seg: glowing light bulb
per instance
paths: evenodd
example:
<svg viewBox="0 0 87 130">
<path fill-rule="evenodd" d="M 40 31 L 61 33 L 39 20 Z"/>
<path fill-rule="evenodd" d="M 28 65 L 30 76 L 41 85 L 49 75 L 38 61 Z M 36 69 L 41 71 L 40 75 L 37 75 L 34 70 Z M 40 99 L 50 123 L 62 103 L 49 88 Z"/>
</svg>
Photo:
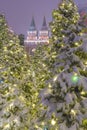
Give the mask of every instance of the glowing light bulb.
<svg viewBox="0 0 87 130">
<path fill-rule="evenodd" d="M 70 7 L 72 6 L 72 3 L 71 3 L 67 6 Z"/>
<path fill-rule="evenodd" d="M 75 77 L 77 74 L 78 73 L 74 73 Z"/>
<path fill-rule="evenodd" d="M 55 75 L 53 79 L 54 83 L 57 79 L 58 77 L 58 75 Z"/>
<path fill-rule="evenodd" d="M 11 43 L 13 43 L 13 40 L 8 41 Z"/>
<path fill-rule="evenodd" d="M 83 96 L 85 96 L 86 92 L 82 91 L 81 94 Z"/>
<path fill-rule="evenodd" d="M 62 37 L 64 38 L 66 36 L 63 35 Z"/>
<path fill-rule="evenodd" d="M 52 55 L 52 58 L 56 58 L 56 55 Z"/>
<path fill-rule="evenodd" d="M 85 94 L 84 90 L 83 92 L 82 90 L 81 94 Z"/>
<path fill-rule="evenodd" d="M 55 32 L 55 29 L 51 30 L 54 32 Z"/>
<path fill-rule="evenodd" d="M 63 6 L 66 4 L 62 3 L 62 7 Z"/>
<path fill-rule="evenodd" d="M 48 87 L 51 88 L 52 87 L 50 83 L 49 83 Z"/>
<path fill-rule="evenodd" d="M 36 125 L 35 126 L 36 128 L 40 128 Z"/>
<path fill-rule="evenodd" d="M 35 104 L 33 104 L 32 107 L 35 108 Z"/>
<path fill-rule="evenodd" d="M 7 51 L 7 47 L 4 47 L 4 51 Z"/>
<path fill-rule="evenodd" d="M 74 44 L 77 46 L 80 44 L 77 42 Z"/>
<path fill-rule="evenodd" d="M 35 96 L 38 96 L 38 92 L 37 93 L 36 91 Z"/>
<path fill-rule="evenodd" d="M 35 72 L 33 70 L 32 75 L 34 78 L 35 76 Z"/>
<path fill-rule="evenodd" d="M 13 51 L 10 51 L 11 54 L 13 54 Z"/>
<path fill-rule="evenodd" d="M 14 103 L 12 103 L 9 105 L 10 109 L 14 106 Z"/>
<path fill-rule="evenodd" d="M 43 123 L 42 121 L 42 125 L 45 125 L 44 121 Z"/>
<path fill-rule="evenodd" d="M 11 74 L 13 74 L 12 70 L 10 73 Z"/>
<path fill-rule="evenodd" d="M 30 70 L 27 70 L 28 73 L 30 73 Z"/>
<path fill-rule="evenodd" d="M 63 43 L 61 46 L 64 47 Z"/>
<path fill-rule="evenodd" d="M 23 101 L 25 101 L 25 98 L 21 95 L 19 98 Z"/>
<path fill-rule="evenodd" d="M 35 52 L 36 51 L 35 47 L 33 50 L 32 48 L 32 52 Z"/>
<path fill-rule="evenodd" d="M 76 113 L 72 108 L 71 113 L 71 115 L 72 113 L 75 117 Z"/>
<path fill-rule="evenodd" d="M 12 85 L 15 87 L 17 87 L 17 84 Z"/>
<path fill-rule="evenodd" d="M 6 129 L 10 128 L 10 124 L 7 124 L 3 127 Z"/>
<path fill-rule="evenodd" d="M 52 126 L 53 125 L 57 124 L 56 123 L 56 122 L 53 118 L 51 121 Z"/>
<path fill-rule="evenodd" d="M 83 68 L 83 71 L 87 70 L 85 69 L 87 68 Z"/>
<path fill-rule="evenodd" d="M 84 35 L 82 34 L 84 33 L 80 33 L 80 36 Z"/>
<path fill-rule="evenodd" d="M 19 122 L 17 118 L 15 118 L 14 121 L 15 123 L 19 124 Z"/>
<path fill-rule="evenodd" d="M 47 65 L 43 64 L 41 65 L 44 67 Z"/>
<path fill-rule="evenodd" d="M 71 81 L 74 83 L 77 83 L 79 79 L 78 75 L 76 74 L 75 74 L 71 77 Z"/>
<path fill-rule="evenodd" d="M 87 65 L 87 61 L 86 60 L 85 65 Z"/>
<path fill-rule="evenodd" d="M 25 59 L 27 56 L 25 53 L 24 55 Z"/>
</svg>

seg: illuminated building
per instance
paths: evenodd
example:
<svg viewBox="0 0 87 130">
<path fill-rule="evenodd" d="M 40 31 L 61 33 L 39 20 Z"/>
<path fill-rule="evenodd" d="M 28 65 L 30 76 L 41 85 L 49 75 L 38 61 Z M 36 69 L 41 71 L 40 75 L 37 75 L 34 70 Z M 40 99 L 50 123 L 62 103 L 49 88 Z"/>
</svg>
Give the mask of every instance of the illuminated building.
<svg viewBox="0 0 87 130">
<path fill-rule="evenodd" d="M 25 41 L 24 42 L 25 48 L 28 53 L 31 54 L 34 49 L 35 49 L 37 45 L 42 44 L 48 44 L 49 42 L 49 31 L 46 23 L 46 19 L 44 15 L 42 26 L 40 30 L 39 31 L 37 30 L 34 18 L 33 16 L 32 19 L 28 32 L 27 30 L 27 37 Z"/>
</svg>

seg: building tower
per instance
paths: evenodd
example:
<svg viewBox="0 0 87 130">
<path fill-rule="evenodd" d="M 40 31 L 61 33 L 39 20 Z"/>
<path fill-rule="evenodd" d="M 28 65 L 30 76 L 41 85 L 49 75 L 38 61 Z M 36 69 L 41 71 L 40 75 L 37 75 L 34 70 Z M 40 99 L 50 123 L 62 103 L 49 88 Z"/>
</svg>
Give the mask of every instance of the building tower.
<svg viewBox="0 0 87 130">
<path fill-rule="evenodd" d="M 29 27 L 29 30 L 27 32 L 27 37 L 25 41 L 24 42 L 25 50 L 28 52 L 26 53 L 32 54 L 33 47 L 34 48 L 36 48 L 36 45 L 38 37 L 37 31 L 35 23 L 34 17 L 32 17 L 31 23 Z"/>
<path fill-rule="evenodd" d="M 49 33 L 48 28 L 46 23 L 46 19 L 44 15 L 42 26 L 40 32 L 39 30 L 39 35 L 38 39 L 43 43 L 48 43 L 49 41 Z"/>
<path fill-rule="evenodd" d="M 43 44 L 48 44 L 49 42 L 49 33 L 48 28 L 46 22 L 45 16 L 44 15 L 42 27 L 40 31 L 37 31 L 34 18 L 33 16 L 32 19 L 28 32 L 27 30 L 27 37 L 24 42 L 24 44 L 26 51 L 30 54 L 32 54 L 33 50 L 38 46 L 36 45 Z"/>
<path fill-rule="evenodd" d="M 36 41 L 38 37 L 37 36 L 37 31 L 34 18 L 33 16 L 32 19 L 28 32 L 27 30 L 27 41 L 30 43 L 32 43 Z"/>
</svg>

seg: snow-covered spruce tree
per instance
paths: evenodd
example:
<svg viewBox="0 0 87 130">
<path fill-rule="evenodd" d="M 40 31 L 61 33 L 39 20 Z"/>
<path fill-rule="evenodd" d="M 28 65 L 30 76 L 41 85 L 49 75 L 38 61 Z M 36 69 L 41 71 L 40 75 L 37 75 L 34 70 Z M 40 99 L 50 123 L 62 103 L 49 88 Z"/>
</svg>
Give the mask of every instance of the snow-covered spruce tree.
<svg viewBox="0 0 87 130">
<path fill-rule="evenodd" d="M 50 70 L 49 67 L 50 66 L 49 63 L 45 62 L 49 59 L 46 59 L 50 56 L 48 52 L 50 51 L 50 49 L 48 45 L 38 45 L 35 51 L 34 50 L 34 54 L 29 56 L 29 62 L 31 63 L 31 67 L 30 67 L 32 71 L 30 72 L 32 72 L 31 76 L 33 77 L 32 81 L 35 91 L 35 93 L 33 95 L 33 107 L 34 113 L 37 113 L 34 116 L 34 118 L 32 118 L 31 123 L 33 124 L 32 126 L 32 130 L 38 130 L 42 128 L 43 126 L 43 122 L 40 123 L 40 126 L 37 125 L 37 120 L 39 119 L 40 115 L 40 110 L 41 112 L 44 108 L 41 103 L 38 102 L 40 102 L 40 98 L 38 97 L 40 92 L 45 86 L 45 81 L 49 79 L 51 74 L 49 70 Z"/>
<path fill-rule="evenodd" d="M 51 70 L 53 73 L 52 77 L 47 81 L 47 84 L 45 88 L 44 87 L 40 94 L 42 104 L 46 107 L 44 108 L 46 109 L 42 110 L 42 116 L 39 121 L 46 125 L 45 122 L 49 123 L 48 129 L 52 130 L 56 129 L 57 130 L 83 130 L 82 124 L 87 118 L 87 51 L 85 48 L 86 43 L 86 39 L 84 35 L 84 29 L 79 20 L 79 14 L 76 6 L 72 0 L 62 0 L 61 4 L 59 5 L 58 9 L 53 11 L 53 20 L 50 25 L 52 34 L 51 40 L 49 41 L 53 42 L 53 49 L 57 55 L 55 55 L 55 59 L 51 66 Z"/>
<path fill-rule="evenodd" d="M 31 74 L 33 73 L 30 70 L 30 65 L 28 61 L 27 60 L 26 54 L 22 46 L 19 45 L 19 41 L 17 37 L 9 28 L 5 19 L 4 15 L 0 14 L 0 129 L 3 130 L 32 130 L 31 121 L 32 117 L 34 120 L 35 115 L 35 111 L 33 109 L 34 105 L 32 101 L 34 99 L 34 103 L 37 100 L 35 95 L 34 96 L 31 94 L 37 94 L 35 89 L 32 81 L 33 79 Z"/>
</svg>

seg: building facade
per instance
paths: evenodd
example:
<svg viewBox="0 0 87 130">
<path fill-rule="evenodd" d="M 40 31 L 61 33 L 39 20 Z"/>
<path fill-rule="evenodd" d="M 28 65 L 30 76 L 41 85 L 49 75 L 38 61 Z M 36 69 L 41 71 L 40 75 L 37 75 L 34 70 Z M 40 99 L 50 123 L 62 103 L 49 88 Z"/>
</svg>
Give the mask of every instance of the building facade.
<svg viewBox="0 0 87 130">
<path fill-rule="evenodd" d="M 49 31 L 46 23 L 46 19 L 44 15 L 42 26 L 40 30 L 39 31 L 37 30 L 35 22 L 34 17 L 32 17 L 31 24 L 30 23 L 29 30 L 27 32 L 27 37 L 25 41 L 24 42 L 25 48 L 28 53 L 31 54 L 33 50 L 38 46 L 36 45 L 43 44 L 48 44 L 49 42 Z"/>
</svg>

